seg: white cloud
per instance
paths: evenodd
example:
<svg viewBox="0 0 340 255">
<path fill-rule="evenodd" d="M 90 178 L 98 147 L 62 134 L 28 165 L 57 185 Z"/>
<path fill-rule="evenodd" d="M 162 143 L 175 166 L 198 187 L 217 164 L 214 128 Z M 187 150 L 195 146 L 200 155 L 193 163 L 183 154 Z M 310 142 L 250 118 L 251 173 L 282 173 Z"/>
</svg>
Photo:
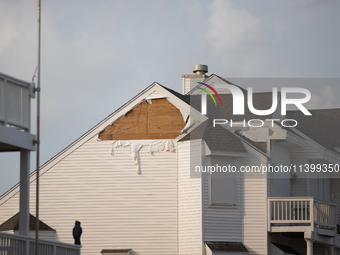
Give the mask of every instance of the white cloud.
<svg viewBox="0 0 340 255">
<path fill-rule="evenodd" d="M 292 75 L 296 73 L 280 64 L 279 59 L 279 52 L 262 33 L 262 26 L 260 18 L 253 15 L 243 8 L 238 9 L 228 0 L 215 0 L 210 6 L 212 14 L 209 20 L 209 28 L 206 37 L 212 48 L 216 58 L 219 59 L 220 63 L 228 72 L 226 75 L 241 77 L 270 77 Z"/>
<path fill-rule="evenodd" d="M 220 52 L 238 50 L 241 48 L 245 48 L 250 43 L 254 43 L 259 42 L 260 36 L 260 20 L 250 14 L 244 9 L 236 10 L 229 1 L 223 0 L 215 0 L 211 6 L 212 14 L 209 20 L 210 26 L 209 31 L 207 35 L 215 51 Z"/>
</svg>

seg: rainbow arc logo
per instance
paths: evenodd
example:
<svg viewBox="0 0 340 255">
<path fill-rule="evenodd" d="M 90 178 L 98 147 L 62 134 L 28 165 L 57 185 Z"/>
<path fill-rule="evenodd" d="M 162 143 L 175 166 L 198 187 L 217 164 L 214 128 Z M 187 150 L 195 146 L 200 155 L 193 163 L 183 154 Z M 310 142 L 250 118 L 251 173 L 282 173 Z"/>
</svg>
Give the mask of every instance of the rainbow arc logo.
<svg viewBox="0 0 340 255">
<path fill-rule="evenodd" d="M 218 98 L 221 105 L 222 107 L 222 102 L 220 97 L 216 90 L 211 86 L 207 84 L 200 82 L 196 82 L 199 83 L 201 85 L 202 85 L 210 89 L 217 97 Z M 216 107 L 217 105 L 216 101 L 213 95 L 206 89 L 200 87 L 197 89 L 200 89 L 210 95 L 210 96 L 213 100 L 215 104 Z"/>
</svg>

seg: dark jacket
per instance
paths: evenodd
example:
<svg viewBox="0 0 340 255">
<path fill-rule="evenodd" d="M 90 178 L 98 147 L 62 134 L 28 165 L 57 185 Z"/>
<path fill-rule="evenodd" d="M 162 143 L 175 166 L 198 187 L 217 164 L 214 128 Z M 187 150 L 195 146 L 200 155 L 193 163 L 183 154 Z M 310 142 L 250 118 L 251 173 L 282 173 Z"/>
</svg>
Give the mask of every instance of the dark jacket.
<svg viewBox="0 0 340 255">
<path fill-rule="evenodd" d="M 80 226 L 80 222 L 78 221 L 75 222 L 75 227 L 73 229 L 73 237 L 75 240 L 75 244 L 80 245 L 81 245 L 80 239 L 82 232 L 82 228 Z"/>
</svg>

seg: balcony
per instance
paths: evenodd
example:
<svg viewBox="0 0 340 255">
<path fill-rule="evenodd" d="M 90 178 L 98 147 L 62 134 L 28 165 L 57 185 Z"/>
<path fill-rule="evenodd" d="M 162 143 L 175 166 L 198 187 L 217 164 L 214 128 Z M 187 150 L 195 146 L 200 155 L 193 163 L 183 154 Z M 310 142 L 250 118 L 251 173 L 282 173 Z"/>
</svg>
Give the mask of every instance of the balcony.
<svg viewBox="0 0 340 255">
<path fill-rule="evenodd" d="M 30 132 L 30 121 L 31 117 L 30 100 L 35 97 L 32 83 L 26 82 L 2 73 L 0 73 L 0 146 L 0 151 L 18 151 L 22 149 L 33 151 L 35 148 L 33 143 L 34 137 Z"/>
<path fill-rule="evenodd" d="M 317 231 L 318 234 L 328 236 L 336 236 L 337 218 L 337 205 L 329 202 L 319 200 L 312 197 L 272 197 L 267 199 L 268 205 L 268 232 L 312 232 Z"/>
<path fill-rule="evenodd" d="M 0 231 L 0 255 L 16 255 L 25 254 L 27 249 L 30 252 L 26 253 L 30 255 L 35 255 L 35 239 L 30 237 L 23 236 L 4 233 Z M 39 239 L 39 254 L 46 255 L 80 255 L 81 246 L 77 245 L 69 244 L 53 241 Z"/>
</svg>

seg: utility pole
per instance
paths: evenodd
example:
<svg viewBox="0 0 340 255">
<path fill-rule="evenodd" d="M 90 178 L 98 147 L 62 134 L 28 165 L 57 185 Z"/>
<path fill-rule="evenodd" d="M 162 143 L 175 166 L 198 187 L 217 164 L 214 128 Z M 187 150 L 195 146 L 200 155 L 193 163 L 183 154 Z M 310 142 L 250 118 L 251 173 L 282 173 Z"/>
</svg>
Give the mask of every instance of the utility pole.
<svg viewBox="0 0 340 255">
<path fill-rule="evenodd" d="M 37 140 L 36 161 L 36 230 L 35 255 L 39 255 L 39 170 L 40 142 L 40 81 L 41 77 L 40 72 L 41 46 L 41 0 L 38 0 L 38 5 L 37 9 L 38 13 L 38 67 L 37 82 L 37 86 L 36 90 L 37 92 Z"/>
</svg>

